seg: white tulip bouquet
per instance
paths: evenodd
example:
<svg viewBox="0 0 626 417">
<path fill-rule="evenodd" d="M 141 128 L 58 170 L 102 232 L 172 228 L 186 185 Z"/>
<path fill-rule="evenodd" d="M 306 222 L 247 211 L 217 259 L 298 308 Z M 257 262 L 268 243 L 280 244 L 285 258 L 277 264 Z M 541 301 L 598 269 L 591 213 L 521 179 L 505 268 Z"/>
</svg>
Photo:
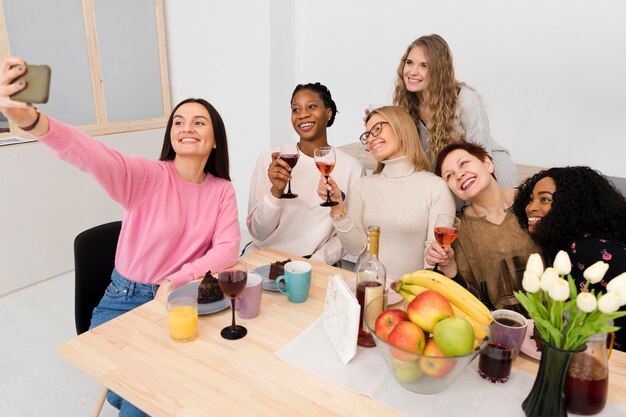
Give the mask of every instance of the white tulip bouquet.
<svg viewBox="0 0 626 417">
<path fill-rule="evenodd" d="M 589 267 L 583 272 L 586 282 L 580 294 L 571 275 L 571 262 L 566 252 L 560 251 L 555 258 L 553 267 L 544 268 L 540 254 L 534 254 L 529 257 L 521 285 L 527 293 L 515 292 L 515 296 L 527 311 L 542 339 L 557 348 L 564 350 L 574 350 L 581 346 L 592 336 L 596 334 L 613 332 L 620 329 L 613 325 L 613 320 L 626 315 L 626 311 L 618 311 L 620 307 L 626 305 L 626 272 L 614 277 L 606 287 L 607 292 L 595 294 L 595 290 L 589 290 L 589 285 L 600 282 L 608 269 L 609 265 L 601 261 L 597 262 Z"/>
</svg>

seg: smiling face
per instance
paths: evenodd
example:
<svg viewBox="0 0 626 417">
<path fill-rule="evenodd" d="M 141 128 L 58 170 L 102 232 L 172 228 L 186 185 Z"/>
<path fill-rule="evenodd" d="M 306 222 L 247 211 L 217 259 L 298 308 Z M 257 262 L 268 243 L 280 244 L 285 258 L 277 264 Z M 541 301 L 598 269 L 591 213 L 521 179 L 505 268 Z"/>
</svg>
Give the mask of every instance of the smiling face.
<svg viewBox="0 0 626 417">
<path fill-rule="evenodd" d="M 538 224 L 545 215 L 551 210 L 553 201 L 553 196 L 556 191 L 556 185 L 554 181 L 551 177 L 544 177 L 536 183 L 534 187 L 528 203 L 526 207 L 526 214 L 528 218 L 528 229 L 530 233 L 535 232 Z"/>
<path fill-rule="evenodd" d="M 367 141 L 367 146 L 370 153 L 377 161 L 381 161 L 393 159 L 403 156 L 405 154 L 400 140 L 385 118 L 381 115 L 377 113 L 371 116 L 366 124 L 367 131 L 376 131 L 379 129 L 374 129 L 375 126 L 380 126 L 381 128 L 379 133 L 375 136 L 371 133 Z"/>
<path fill-rule="evenodd" d="M 414 46 L 409 52 L 404 64 L 403 75 L 406 88 L 409 92 L 422 93 L 427 88 L 429 83 L 428 60 L 423 48 L 419 46 Z"/>
<path fill-rule="evenodd" d="M 175 112 L 170 133 L 170 138 L 172 146 L 177 156 L 195 156 L 208 159 L 215 143 L 213 128 L 208 110 L 201 103 L 190 102 L 180 106 Z"/>
<path fill-rule="evenodd" d="M 325 107 L 323 102 L 318 93 L 307 89 L 304 89 L 295 94 L 291 103 L 291 118 L 292 126 L 299 136 L 301 140 L 311 141 L 325 136 L 328 122 L 332 115 L 332 110 Z"/>
<path fill-rule="evenodd" d="M 456 149 L 448 154 L 443 161 L 441 167 L 441 176 L 446 182 L 450 190 L 459 198 L 466 201 L 470 201 L 488 187 L 494 179 L 492 175 L 494 168 L 493 163 L 489 157 L 482 161 L 475 156 L 463 149 Z"/>
</svg>

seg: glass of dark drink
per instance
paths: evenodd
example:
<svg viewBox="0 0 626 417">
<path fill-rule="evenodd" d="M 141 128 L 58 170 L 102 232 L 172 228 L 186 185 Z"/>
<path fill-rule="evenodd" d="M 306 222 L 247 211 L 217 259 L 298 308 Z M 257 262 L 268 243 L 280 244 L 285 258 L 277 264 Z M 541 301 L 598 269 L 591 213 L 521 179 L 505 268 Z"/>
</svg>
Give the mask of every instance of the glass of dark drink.
<svg viewBox="0 0 626 417">
<path fill-rule="evenodd" d="M 314 160 L 316 165 L 318 169 L 327 180 L 333 170 L 336 162 L 335 157 L 335 149 L 332 147 L 321 147 L 314 150 Z M 329 207 L 338 205 L 338 202 L 332 201 L 330 195 L 330 191 L 327 191 L 327 197 L 326 201 L 320 204 L 320 206 Z"/>
<path fill-rule="evenodd" d="M 504 383 L 509 380 L 513 359 L 513 349 L 498 343 L 490 342 L 480 354 L 479 359 L 478 370 L 481 377 L 488 380 L 493 383 Z"/>
<path fill-rule="evenodd" d="M 440 214 L 437 218 L 434 230 L 435 239 L 444 249 L 452 244 L 457 239 L 461 221 L 453 215 L 445 214 Z M 435 264 L 434 269 L 436 272 L 438 269 L 438 264 Z"/>
<path fill-rule="evenodd" d="M 280 158 L 283 160 L 293 169 L 297 163 L 299 158 L 299 149 L 297 143 L 289 143 L 291 144 L 282 145 L 280 148 Z M 287 193 L 283 193 L 280 198 L 291 199 L 296 198 L 299 196 L 291 191 L 291 179 L 288 182 L 288 189 Z"/>
<path fill-rule="evenodd" d="M 231 301 L 232 319 L 232 324 L 222 329 L 221 334 L 222 337 L 229 340 L 236 340 L 244 337 L 248 333 L 246 328 L 235 323 L 235 300 L 237 296 L 241 294 L 245 287 L 247 282 L 247 267 L 242 261 L 235 260 L 225 262 L 219 269 L 218 276 L 219 285 L 226 297 L 230 297 Z"/>
</svg>

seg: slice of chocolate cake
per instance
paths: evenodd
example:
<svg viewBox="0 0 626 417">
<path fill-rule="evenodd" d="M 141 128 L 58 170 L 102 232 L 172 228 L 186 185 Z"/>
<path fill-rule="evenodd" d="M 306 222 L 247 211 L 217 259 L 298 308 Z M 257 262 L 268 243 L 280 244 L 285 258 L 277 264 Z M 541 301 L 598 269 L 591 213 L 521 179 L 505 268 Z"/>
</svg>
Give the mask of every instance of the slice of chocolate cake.
<svg viewBox="0 0 626 417">
<path fill-rule="evenodd" d="M 218 280 L 211 275 L 211 271 L 208 271 L 205 275 L 200 284 L 198 290 L 198 304 L 205 304 L 221 300 L 224 298 L 224 294 L 221 288 L 220 288 Z"/>
<path fill-rule="evenodd" d="M 284 275 L 284 267 L 286 263 L 291 262 L 291 259 L 288 259 L 283 261 L 279 261 L 270 264 L 269 279 L 272 280 L 276 280 L 276 278 L 282 275 Z"/>
</svg>

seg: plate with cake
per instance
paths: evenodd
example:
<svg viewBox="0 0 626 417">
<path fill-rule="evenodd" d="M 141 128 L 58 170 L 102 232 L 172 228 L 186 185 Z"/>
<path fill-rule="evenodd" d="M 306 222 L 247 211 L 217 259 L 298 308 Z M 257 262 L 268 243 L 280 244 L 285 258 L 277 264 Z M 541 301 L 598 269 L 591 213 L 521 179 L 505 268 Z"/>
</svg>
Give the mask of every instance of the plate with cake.
<svg viewBox="0 0 626 417">
<path fill-rule="evenodd" d="M 261 276 L 263 280 L 262 283 L 262 289 L 270 291 L 278 291 L 276 284 L 276 278 L 284 274 L 284 265 L 289 262 L 291 262 L 291 258 L 283 261 L 278 261 L 271 264 L 261 266 L 251 271 Z M 281 282 L 281 288 L 284 292 L 286 290 L 286 286 L 284 282 Z"/>
<path fill-rule="evenodd" d="M 213 277 L 209 271 L 202 280 L 195 280 L 175 289 L 168 297 L 168 302 L 173 299 L 180 297 L 197 297 L 198 301 L 198 315 L 205 315 L 221 311 L 230 307 L 230 300 L 225 297 L 223 292 L 220 287 L 217 279 Z"/>
</svg>

